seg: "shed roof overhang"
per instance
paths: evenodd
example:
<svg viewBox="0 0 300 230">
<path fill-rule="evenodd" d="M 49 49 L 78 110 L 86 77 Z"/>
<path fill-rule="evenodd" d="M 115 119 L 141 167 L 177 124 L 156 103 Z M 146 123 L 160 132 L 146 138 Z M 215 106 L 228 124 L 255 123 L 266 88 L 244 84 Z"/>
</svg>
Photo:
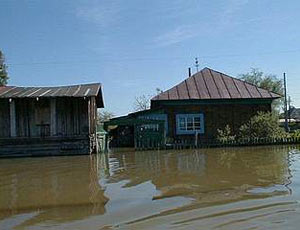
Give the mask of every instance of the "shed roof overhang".
<svg viewBox="0 0 300 230">
<path fill-rule="evenodd" d="M 101 83 L 94 83 L 92 84 L 87 84 L 67 86 L 49 87 L 22 87 L 10 86 L 0 87 L 0 98 L 6 99 L 29 98 L 85 98 L 96 97 L 97 108 L 103 108 L 104 106 Z"/>
</svg>

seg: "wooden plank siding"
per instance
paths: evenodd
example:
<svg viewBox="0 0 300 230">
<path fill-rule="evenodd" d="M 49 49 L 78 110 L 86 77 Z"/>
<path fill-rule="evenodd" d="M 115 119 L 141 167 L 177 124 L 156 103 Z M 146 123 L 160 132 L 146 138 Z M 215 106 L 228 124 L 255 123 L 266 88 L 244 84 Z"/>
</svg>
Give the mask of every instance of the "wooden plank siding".
<svg viewBox="0 0 300 230">
<path fill-rule="evenodd" d="M 10 113 L 9 100 L 7 99 L 0 99 L 0 107 L 1 105 L 0 114 L 0 138 L 2 137 L 6 137 L 5 138 L 10 136 Z"/>
<path fill-rule="evenodd" d="M 252 116 L 256 115 L 259 110 L 264 112 L 271 111 L 271 104 L 265 104 L 258 105 L 254 104 L 252 105 L 244 104 L 237 104 L 227 105 L 217 104 L 215 105 L 193 105 L 163 106 L 162 108 L 168 116 L 168 123 L 169 137 L 174 138 L 185 139 L 194 138 L 194 135 L 176 135 L 176 114 L 187 113 L 195 114 L 202 113 L 204 114 L 205 133 L 201 135 L 201 138 L 206 139 L 215 139 L 217 134 L 217 129 L 223 129 L 228 124 L 234 132 L 237 132 L 241 125 L 247 122 Z"/>
<path fill-rule="evenodd" d="M 90 99 L 76 98 L 64 98 L 56 99 L 55 108 L 55 117 L 54 117 L 56 124 L 55 126 L 56 130 L 53 130 L 51 135 L 50 129 L 51 125 L 51 106 L 50 99 L 43 98 L 38 101 L 30 99 L 15 99 L 16 127 L 16 136 L 19 137 L 64 136 L 76 136 L 94 134 L 96 131 L 97 109 L 95 96 Z M 10 105 L 9 100 L 1 99 L 0 122 L 0 138 L 9 137 L 10 135 Z M 41 133 L 41 126 L 46 129 L 45 133 Z M 90 101 L 90 112 L 88 108 L 89 99 Z"/>
<path fill-rule="evenodd" d="M 1 106 L 0 115 L 0 156 L 8 157 L 10 153 L 14 156 L 24 156 L 39 155 L 39 150 L 41 155 L 56 155 L 77 154 L 87 154 L 94 150 L 96 141 L 97 111 L 96 97 L 90 98 L 57 98 L 55 104 L 50 102 L 55 99 L 44 98 L 36 99 L 26 98 L 14 99 L 10 103 L 8 99 L 0 99 Z M 10 115 L 11 103 L 15 103 L 15 111 L 16 137 L 11 137 L 10 132 L 11 120 Z M 51 124 L 55 120 L 55 129 L 51 131 Z M 55 105 L 54 115 L 51 108 Z"/>
<path fill-rule="evenodd" d="M 56 105 L 56 130 L 57 136 L 70 136 L 87 135 L 89 134 L 88 111 L 88 99 L 85 100 L 81 98 L 75 100 L 70 98 L 65 98 L 57 100 Z"/>
<path fill-rule="evenodd" d="M 97 137 L 96 133 L 97 127 L 97 109 L 104 107 L 101 84 L 97 83 L 93 84 L 55 87 L 18 87 L 10 86 L 0 87 L 0 157 L 15 156 L 30 156 L 88 154 L 96 151 Z"/>
</svg>

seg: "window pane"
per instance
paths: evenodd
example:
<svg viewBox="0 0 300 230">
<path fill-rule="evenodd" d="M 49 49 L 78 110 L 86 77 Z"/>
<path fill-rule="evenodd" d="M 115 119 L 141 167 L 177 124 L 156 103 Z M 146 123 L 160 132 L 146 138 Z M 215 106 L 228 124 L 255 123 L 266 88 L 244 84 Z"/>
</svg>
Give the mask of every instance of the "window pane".
<svg viewBox="0 0 300 230">
<path fill-rule="evenodd" d="M 179 126 L 180 130 L 186 130 L 186 119 L 182 117 L 180 118 L 179 119 Z"/>
<path fill-rule="evenodd" d="M 187 117 L 187 130 L 193 130 L 193 118 L 189 117 L 188 119 Z"/>
<path fill-rule="evenodd" d="M 194 122 L 196 123 L 200 123 L 200 117 L 194 117 Z"/>
<path fill-rule="evenodd" d="M 197 122 L 195 123 L 194 124 L 194 129 L 196 130 L 200 130 L 201 128 L 201 124 Z"/>
</svg>

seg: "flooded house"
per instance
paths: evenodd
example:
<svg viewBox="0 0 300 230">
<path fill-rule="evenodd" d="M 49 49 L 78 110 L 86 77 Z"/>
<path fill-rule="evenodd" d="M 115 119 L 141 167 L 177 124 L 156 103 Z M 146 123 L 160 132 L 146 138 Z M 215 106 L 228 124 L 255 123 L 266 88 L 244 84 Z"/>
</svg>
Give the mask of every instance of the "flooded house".
<svg viewBox="0 0 300 230">
<path fill-rule="evenodd" d="M 216 139 L 218 129 L 223 129 L 227 124 L 235 132 L 254 115 L 261 111 L 266 112 L 272 110 L 272 102 L 277 99 L 281 98 L 281 95 L 268 91 L 257 86 L 228 75 L 209 68 L 205 68 L 195 74 L 190 76 L 182 82 L 152 98 L 151 101 L 151 108 L 148 110 L 132 113 L 127 116 L 116 118 L 107 123 L 107 128 L 111 127 L 110 132 L 112 141 L 111 142 L 111 147 L 136 147 L 139 142 L 151 142 L 151 137 L 154 141 L 156 146 L 158 139 L 160 145 L 182 141 L 192 141 L 196 139 L 200 142 L 208 142 Z"/>
<path fill-rule="evenodd" d="M 96 151 L 97 145 L 97 137 L 96 133 L 97 125 L 97 109 L 104 107 L 101 84 L 91 84 L 55 87 L 16 87 L 10 86 L 0 87 L 0 156 L 29 156 L 62 155 L 89 154 Z"/>
</svg>

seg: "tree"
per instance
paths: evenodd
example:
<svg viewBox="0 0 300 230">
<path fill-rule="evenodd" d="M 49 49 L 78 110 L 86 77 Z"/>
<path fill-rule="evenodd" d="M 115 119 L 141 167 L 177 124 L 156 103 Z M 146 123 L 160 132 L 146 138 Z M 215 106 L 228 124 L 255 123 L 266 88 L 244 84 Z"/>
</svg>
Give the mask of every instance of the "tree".
<svg viewBox="0 0 300 230">
<path fill-rule="evenodd" d="M 9 78 L 8 75 L 7 71 L 7 67 L 5 63 L 5 59 L 4 55 L 0 49 L 0 86 L 5 86 L 7 83 Z"/>
<path fill-rule="evenodd" d="M 218 129 L 217 140 L 222 143 L 225 143 L 229 141 L 249 139 L 258 138 L 258 139 L 265 138 L 283 138 L 288 136 L 288 133 L 285 132 L 283 128 L 280 127 L 279 120 L 279 115 L 275 113 L 269 112 L 258 112 L 255 116 L 251 117 L 249 121 L 244 124 L 239 128 L 238 132 L 233 133 L 229 125 L 226 125 L 224 129 Z"/>
<path fill-rule="evenodd" d="M 258 114 L 251 118 L 250 121 L 240 127 L 238 136 L 241 138 L 280 138 L 285 136 L 286 134 L 284 130 L 279 126 L 279 119 L 278 115 L 270 112 L 258 112 Z"/>
<path fill-rule="evenodd" d="M 155 89 L 156 93 L 155 95 L 144 95 L 146 94 L 139 96 L 135 97 L 134 107 L 134 111 L 141 111 L 146 110 L 150 108 L 151 100 L 152 97 L 159 94 L 163 92 L 160 88 L 157 88 Z"/>
<path fill-rule="evenodd" d="M 151 97 L 150 95 L 146 96 L 148 95 L 140 95 L 142 96 L 135 97 L 134 108 L 135 111 L 139 111 L 146 110 L 150 108 L 150 103 Z"/>
<path fill-rule="evenodd" d="M 108 121 L 114 117 L 114 114 L 111 112 L 105 110 L 101 110 L 103 111 L 98 112 L 98 124 L 102 124 L 107 121 Z"/>
<path fill-rule="evenodd" d="M 251 71 L 245 74 L 240 74 L 239 77 L 243 80 L 247 82 L 251 83 L 259 87 L 278 94 L 283 95 L 284 93 L 283 82 L 280 78 L 279 80 L 276 75 L 268 74 L 264 74 L 263 72 L 256 68 L 251 68 Z M 279 111 L 283 104 L 283 99 L 279 99 L 273 102 L 273 108 Z"/>
</svg>

